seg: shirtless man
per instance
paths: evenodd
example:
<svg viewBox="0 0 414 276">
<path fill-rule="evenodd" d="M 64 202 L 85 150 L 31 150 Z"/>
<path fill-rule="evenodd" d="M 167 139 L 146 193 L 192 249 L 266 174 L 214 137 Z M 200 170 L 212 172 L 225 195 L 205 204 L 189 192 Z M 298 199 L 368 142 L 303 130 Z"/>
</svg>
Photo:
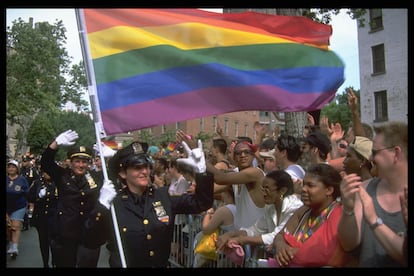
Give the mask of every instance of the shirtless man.
<svg viewBox="0 0 414 276">
<path fill-rule="evenodd" d="M 254 224 L 258 217 L 262 216 L 264 213 L 264 208 L 265 204 L 262 190 L 261 189 L 261 182 L 265 175 L 261 169 L 253 166 L 253 160 L 258 147 L 245 141 L 240 141 L 235 145 L 233 157 L 236 162 L 237 168 L 232 172 L 224 172 L 214 167 L 211 163 L 207 163 L 207 171 L 208 171 L 214 174 L 215 185 L 214 192 L 219 193 L 226 189 L 225 185 L 233 185 L 233 188 L 235 196 L 235 202 L 237 213 L 235 220 L 235 227 L 248 227 Z"/>
</svg>

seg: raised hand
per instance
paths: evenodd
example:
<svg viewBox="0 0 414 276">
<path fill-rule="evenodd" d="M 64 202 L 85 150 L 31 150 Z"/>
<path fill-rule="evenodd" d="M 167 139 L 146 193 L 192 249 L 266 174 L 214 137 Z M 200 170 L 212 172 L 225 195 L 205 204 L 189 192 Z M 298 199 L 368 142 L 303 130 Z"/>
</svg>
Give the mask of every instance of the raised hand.
<svg viewBox="0 0 414 276">
<path fill-rule="evenodd" d="M 56 137 L 55 140 L 58 146 L 70 146 L 75 144 L 75 142 L 79 137 L 77 132 L 70 129 L 64 132 L 63 132 Z"/>
<path fill-rule="evenodd" d="M 177 162 L 181 162 L 190 166 L 193 167 L 196 173 L 202 173 L 206 172 L 206 163 L 201 140 L 198 140 L 198 147 L 193 149 L 190 149 L 186 142 L 183 141 L 182 144 L 185 150 L 187 157 L 188 158 L 181 158 L 177 159 Z"/>
<path fill-rule="evenodd" d="M 104 153 L 102 153 L 105 158 L 109 158 L 114 156 L 116 152 L 116 151 L 111 148 L 110 147 L 106 145 L 102 142 L 101 144 L 102 152 Z M 93 148 L 100 156 L 99 146 L 96 144 L 94 144 Z"/>
</svg>

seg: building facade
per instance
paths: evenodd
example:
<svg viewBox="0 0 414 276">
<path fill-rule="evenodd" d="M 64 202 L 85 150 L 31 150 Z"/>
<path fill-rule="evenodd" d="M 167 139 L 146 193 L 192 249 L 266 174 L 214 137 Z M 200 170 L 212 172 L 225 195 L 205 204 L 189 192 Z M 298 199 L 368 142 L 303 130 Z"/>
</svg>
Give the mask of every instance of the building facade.
<svg viewBox="0 0 414 276">
<path fill-rule="evenodd" d="M 187 133 L 195 136 L 200 133 L 206 133 L 214 136 L 216 132 L 217 127 L 220 127 L 223 131 L 224 135 L 231 139 L 240 136 L 246 136 L 252 138 L 255 142 L 256 136 L 254 126 L 255 122 L 259 122 L 260 124 L 267 125 L 268 132 L 266 135 L 269 137 L 273 136 L 273 131 L 277 125 L 282 131 L 284 128 L 284 121 L 283 123 L 284 113 L 277 113 L 277 118 L 272 112 L 262 111 L 242 111 L 238 112 L 235 112 L 199 118 L 186 121 L 183 121 L 171 124 L 167 124 L 150 128 L 150 132 L 157 137 L 169 131 L 182 130 Z"/>
<path fill-rule="evenodd" d="M 365 27 L 358 26 L 358 46 L 359 54 L 361 109 L 361 121 L 373 125 L 389 121 L 397 121 L 408 122 L 408 9 L 369 9 L 365 15 Z"/>
</svg>

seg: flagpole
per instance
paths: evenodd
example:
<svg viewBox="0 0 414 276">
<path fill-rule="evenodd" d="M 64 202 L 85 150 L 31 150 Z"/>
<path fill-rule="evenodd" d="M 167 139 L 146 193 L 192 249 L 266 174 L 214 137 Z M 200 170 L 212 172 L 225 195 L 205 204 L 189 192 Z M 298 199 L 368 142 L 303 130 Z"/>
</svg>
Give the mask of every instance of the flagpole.
<svg viewBox="0 0 414 276">
<path fill-rule="evenodd" d="M 98 102 L 96 92 L 96 83 L 94 77 L 94 72 L 93 67 L 92 60 L 89 54 L 87 41 L 86 37 L 84 19 L 83 14 L 81 15 L 80 9 L 75 9 L 76 16 L 83 58 L 86 70 L 85 70 L 88 83 L 88 90 L 93 116 L 95 128 L 95 132 L 98 148 L 100 153 L 103 153 L 103 148 L 101 138 L 106 135 L 104 130 L 100 113 L 99 103 Z M 126 262 L 121 238 L 120 237 L 119 229 L 114 205 L 112 203 L 110 207 L 114 230 L 119 251 L 122 267 L 126 269 Z M 104 155 L 100 154 L 101 161 L 103 165 L 102 168 L 103 175 L 105 180 L 108 180 L 108 175 Z"/>
</svg>

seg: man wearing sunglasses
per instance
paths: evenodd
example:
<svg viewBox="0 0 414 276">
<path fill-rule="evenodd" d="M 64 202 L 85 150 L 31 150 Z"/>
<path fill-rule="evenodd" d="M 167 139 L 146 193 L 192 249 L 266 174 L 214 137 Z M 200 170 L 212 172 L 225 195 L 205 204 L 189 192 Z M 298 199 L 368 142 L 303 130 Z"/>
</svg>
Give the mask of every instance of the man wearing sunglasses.
<svg viewBox="0 0 414 276">
<path fill-rule="evenodd" d="M 253 161 L 258 147 L 244 140 L 239 140 L 234 147 L 233 158 L 236 163 L 237 169 L 232 172 L 224 172 L 215 168 L 212 164 L 207 162 L 207 171 L 213 173 L 215 182 L 214 192 L 218 193 L 226 189 L 226 185 L 233 185 L 233 188 L 235 196 L 235 203 L 237 210 L 237 212 L 234 223 L 237 228 L 242 227 L 248 227 L 254 224 L 258 217 L 262 216 L 264 213 L 264 208 L 265 204 L 261 188 L 261 184 L 265 174 L 261 169 L 253 165 Z"/>
<path fill-rule="evenodd" d="M 404 254 L 403 245 L 407 234 L 407 230 L 402 212 L 401 202 L 408 187 L 408 124 L 400 122 L 390 122 L 383 125 L 374 126 L 375 135 L 373 139 L 372 148 L 370 159 L 377 168 L 378 176 L 366 181 L 362 181 L 361 177 L 354 173 L 347 175 L 343 173 L 343 180 L 341 184 L 341 191 L 343 206 L 342 214 L 338 230 L 340 241 L 345 250 L 350 251 L 359 249 L 359 267 L 392 267 L 407 266 L 407 260 Z"/>
</svg>

